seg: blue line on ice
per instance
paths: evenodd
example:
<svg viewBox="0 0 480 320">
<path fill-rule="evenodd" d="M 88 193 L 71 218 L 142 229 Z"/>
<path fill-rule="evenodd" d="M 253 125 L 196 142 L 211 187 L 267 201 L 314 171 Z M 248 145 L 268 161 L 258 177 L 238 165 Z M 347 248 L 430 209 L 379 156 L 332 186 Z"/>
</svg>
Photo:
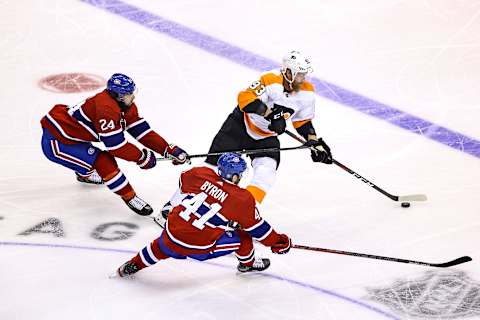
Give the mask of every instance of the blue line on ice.
<svg viewBox="0 0 480 320">
<path fill-rule="evenodd" d="M 303 288 L 310 289 L 318 293 L 333 297 L 369 310 L 388 319 L 401 320 L 401 319 L 394 315 L 366 303 L 337 293 L 330 290 L 325 289 L 309 284 L 268 273 L 258 273 L 258 275 L 281 281 L 284 281 L 290 284 L 298 286 Z M 60 248 L 80 250 L 111 252 L 130 254 L 135 254 L 138 252 L 133 250 L 84 246 L 69 245 L 55 244 L 32 243 L 20 242 L 16 242 L 0 241 L 0 246 L 16 246 L 35 247 L 56 248 Z M 199 262 L 200 263 L 205 263 L 209 265 L 226 269 L 231 269 L 231 267 L 213 262 Z M 188 260 L 191 261 L 198 261 L 192 260 Z"/>
<path fill-rule="evenodd" d="M 139 24 L 156 32 L 165 34 L 175 39 L 206 51 L 210 53 L 255 70 L 262 71 L 270 70 L 278 67 L 278 63 L 274 61 L 221 40 L 199 32 L 185 26 L 119 0 L 79 0 L 95 7 L 100 8 Z M 318 78 L 311 78 L 318 95 L 376 118 L 387 122 L 413 133 L 421 135 L 455 149 L 480 158 L 480 141 L 405 112 L 390 106 L 353 92 Z"/>
</svg>

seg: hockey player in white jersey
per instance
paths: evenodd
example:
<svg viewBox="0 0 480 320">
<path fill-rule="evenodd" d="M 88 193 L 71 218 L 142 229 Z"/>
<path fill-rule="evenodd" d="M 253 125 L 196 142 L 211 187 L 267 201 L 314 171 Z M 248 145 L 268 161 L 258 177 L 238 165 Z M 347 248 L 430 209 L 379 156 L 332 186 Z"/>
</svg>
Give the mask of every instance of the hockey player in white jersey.
<svg viewBox="0 0 480 320">
<path fill-rule="evenodd" d="M 329 146 L 322 139 L 318 137 L 312 123 L 315 113 L 315 98 L 313 85 L 304 78 L 312 71 L 310 60 L 297 51 L 292 51 L 284 56 L 280 72 L 274 70 L 262 74 L 259 80 L 255 81 L 246 89 L 239 93 L 237 106 L 224 123 L 211 144 L 209 153 L 247 149 L 280 148 L 280 143 L 277 136 L 285 132 L 286 126 L 286 120 L 290 119 L 297 132 L 302 135 L 310 146 L 321 146 L 320 151 L 312 151 L 311 157 L 314 162 L 332 164 L 332 157 Z M 248 188 L 258 203 L 262 202 L 269 189 L 273 186 L 280 161 L 280 151 L 250 155 L 253 168 L 253 177 Z M 206 162 L 216 166 L 218 156 L 208 156 Z"/>
</svg>

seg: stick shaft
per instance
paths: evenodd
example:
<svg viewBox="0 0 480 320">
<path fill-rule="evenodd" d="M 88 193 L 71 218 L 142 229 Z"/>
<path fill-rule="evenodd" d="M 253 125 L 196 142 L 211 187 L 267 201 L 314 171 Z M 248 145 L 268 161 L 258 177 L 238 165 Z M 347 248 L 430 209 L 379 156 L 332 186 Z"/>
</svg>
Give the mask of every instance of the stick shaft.
<svg viewBox="0 0 480 320">
<path fill-rule="evenodd" d="M 188 155 L 188 159 L 204 157 L 220 155 L 227 153 L 247 154 L 256 154 L 261 153 L 276 152 L 289 151 L 302 149 L 309 148 L 306 146 L 302 146 L 283 148 L 266 148 L 262 149 L 242 150 L 225 151 L 219 152 L 214 152 L 210 153 L 198 154 Z M 157 158 L 157 161 L 164 161 L 171 160 L 170 158 Z"/>
<path fill-rule="evenodd" d="M 362 176 L 349 168 L 338 161 L 332 158 L 332 162 L 339 167 L 352 175 L 366 184 L 394 201 L 398 201 L 399 200 L 399 196 L 393 195 L 384 190 L 376 185 L 372 182 Z M 305 143 L 305 140 L 286 129 L 285 133 L 294 139 L 302 143 Z"/>
<path fill-rule="evenodd" d="M 398 202 L 399 198 L 399 197 L 391 194 L 379 187 L 372 182 L 367 179 L 349 168 L 338 161 L 334 159 L 332 159 L 333 163 L 342 169 L 349 173 L 369 186 L 393 200 Z"/>
<path fill-rule="evenodd" d="M 302 245 L 292 245 L 292 248 L 313 251 L 344 255 L 353 256 L 372 259 L 383 260 L 394 262 L 412 264 L 434 267 L 440 267 L 442 268 L 449 267 L 473 260 L 470 257 L 466 256 L 461 257 L 451 261 L 443 263 L 431 263 L 419 261 L 388 257 L 375 255 L 352 252 L 330 249 L 323 248 L 313 247 Z"/>
</svg>

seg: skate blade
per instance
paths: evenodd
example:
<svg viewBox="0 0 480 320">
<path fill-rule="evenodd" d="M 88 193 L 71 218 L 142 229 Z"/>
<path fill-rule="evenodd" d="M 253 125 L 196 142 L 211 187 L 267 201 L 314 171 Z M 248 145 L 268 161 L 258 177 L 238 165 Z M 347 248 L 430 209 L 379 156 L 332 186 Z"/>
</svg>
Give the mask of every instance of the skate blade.
<svg viewBox="0 0 480 320">
<path fill-rule="evenodd" d="M 123 277 L 120 276 L 116 270 L 115 272 L 109 275 L 108 278 L 111 279 L 120 279 L 133 280 L 135 279 L 135 275 L 130 275 Z"/>
</svg>

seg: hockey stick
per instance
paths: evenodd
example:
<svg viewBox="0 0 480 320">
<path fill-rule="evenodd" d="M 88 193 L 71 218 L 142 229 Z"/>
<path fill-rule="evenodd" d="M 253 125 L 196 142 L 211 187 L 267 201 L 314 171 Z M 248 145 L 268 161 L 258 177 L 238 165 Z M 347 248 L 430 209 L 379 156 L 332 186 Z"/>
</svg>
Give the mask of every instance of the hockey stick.
<svg viewBox="0 0 480 320">
<path fill-rule="evenodd" d="M 395 262 L 413 264 L 426 266 L 433 267 L 445 268 L 450 267 L 471 261 L 472 261 L 472 258 L 468 256 L 463 256 L 448 262 L 442 263 L 430 263 L 418 261 L 396 258 L 374 255 L 360 253 L 350 252 L 338 250 L 329 249 L 299 245 L 292 245 L 292 248 L 299 249 L 329 253 L 360 257 L 381 260 L 385 260 Z"/>
<path fill-rule="evenodd" d="M 272 152 L 289 151 L 310 148 L 307 146 L 302 145 L 302 146 L 283 148 L 266 148 L 262 149 L 244 150 L 240 150 L 226 151 L 209 153 L 188 155 L 187 159 L 188 159 L 211 156 L 221 155 L 226 153 L 247 154 L 254 154 Z M 173 160 L 173 159 L 168 157 L 164 157 L 162 158 L 158 158 L 155 160 L 160 161 L 164 161 Z"/>
<path fill-rule="evenodd" d="M 394 201 L 406 202 L 417 201 L 427 201 L 427 196 L 423 194 L 416 194 L 401 196 L 393 195 L 384 190 L 376 185 L 372 182 L 362 176 L 344 165 L 336 160 L 332 158 L 332 162 L 339 167 L 344 170 L 351 174 L 356 178 L 360 180 L 376 190 Z M 304 139 L 296 135 L 288 130 L 285 130 L 286 134 L 298 141 L 302 143 L 306 143 Z M 315 150 L 315 147 L 311 147 L 310 150 Z"/>
</svg>

